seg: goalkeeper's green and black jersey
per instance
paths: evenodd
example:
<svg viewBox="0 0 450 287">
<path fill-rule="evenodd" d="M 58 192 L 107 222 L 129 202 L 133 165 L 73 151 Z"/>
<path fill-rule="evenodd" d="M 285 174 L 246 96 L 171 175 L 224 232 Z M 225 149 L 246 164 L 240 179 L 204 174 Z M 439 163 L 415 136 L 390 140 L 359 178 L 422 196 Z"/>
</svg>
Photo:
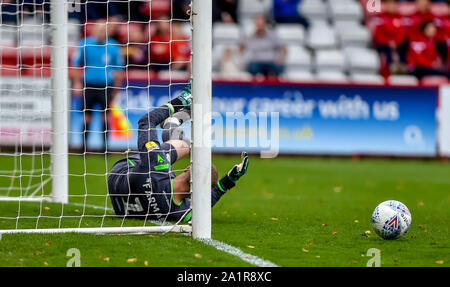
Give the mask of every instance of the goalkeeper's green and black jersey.
<svg viewBox="0 0 450 287">
<path fill-rule="evenodd" d="M 115 213 L 119 216 L 144 219 L 177 221 L 182 219 L 187 222 L 191 217 L 189 196 L 177 204 L 173 199 L 172 181 L 176 177 L 171 165 L 177 160 L 177 153 L 174 147 L 167 143 L 159 144 L 156 127 L 170 115 L 169 109 L 165 106 L 153 110 L 142 117 L 139 121 L 138 144 L 139 152 L 119 161 L 112 167 L 108 179 L 108 190 Z M 212 207 L 231 186 L 227 188 L 216 185 L 211 191 Z"/>
</svg>

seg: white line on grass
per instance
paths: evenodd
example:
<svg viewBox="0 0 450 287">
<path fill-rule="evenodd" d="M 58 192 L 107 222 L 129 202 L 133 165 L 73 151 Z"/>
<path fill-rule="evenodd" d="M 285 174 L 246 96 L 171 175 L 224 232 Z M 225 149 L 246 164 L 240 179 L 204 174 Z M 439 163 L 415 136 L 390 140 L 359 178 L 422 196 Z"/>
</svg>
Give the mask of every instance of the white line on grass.
<svg viewBox="0 0 450 287">
<path fill-rule="evenodd" d="M 240 258 L 242 260 L 256 266 L 261 267 L 279 267 L 279 266 L 271 262 L 272 261 L 265 260 L 256 256 L 243 252 L 240 248 L 232 246 L 223 242 L 217 240 L 211 239 L 204 239 L 198 241 L 202 242 L 219 250 L 235 256 Z"/>
<path fill-rule="evenodd" d="M 197 240 L 205 244 L 213 247 L 218 250 L 235 256 L 246 262 L 259 267 L 280 267 L 272 262 L 244 252 L 239 248 L 217 240 L 211 239 L 201 239 Z M 78 203 L 68 203 L 68 205 L 72 205 L 77 206 L 103 210 L 110 211 L 114 210 L 111 208 L 94 205 Z M 161 223 L 156 221 L 151 222 L 155 224 L 161 225 Z"/>
</svg>

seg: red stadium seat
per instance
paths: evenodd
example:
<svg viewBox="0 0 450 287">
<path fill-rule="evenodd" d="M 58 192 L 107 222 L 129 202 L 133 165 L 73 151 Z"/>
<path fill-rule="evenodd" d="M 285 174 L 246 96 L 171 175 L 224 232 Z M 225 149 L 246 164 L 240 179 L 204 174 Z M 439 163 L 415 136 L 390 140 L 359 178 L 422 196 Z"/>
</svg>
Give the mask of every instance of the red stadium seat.
<svg viewBox="0 0 450 287">
<path fill-rule="evenodd" d="M 17 66 L 18 64 L 18 48 L 15 46 L 4 46 L 0 47 L 0 65 L 3 66 Z"/>
<path fill-rule="evenodd" d="M 25 47 L 27 48 L 23 48 L 19 49 L 20 57 L 21 64 L 26 66 L 43 65 L 50 64 L 51 51 L 51 47 Z"/>
<path fill-rule="evenodd" d="M 29 76 L 38 78 L 45 77 L 50 77 L 51 75 L 51 70 L 49 66 L 45 66 L 35 65 L 34 66 L 22 68 L 22 75 L 25 76 Z"/>
</svg>

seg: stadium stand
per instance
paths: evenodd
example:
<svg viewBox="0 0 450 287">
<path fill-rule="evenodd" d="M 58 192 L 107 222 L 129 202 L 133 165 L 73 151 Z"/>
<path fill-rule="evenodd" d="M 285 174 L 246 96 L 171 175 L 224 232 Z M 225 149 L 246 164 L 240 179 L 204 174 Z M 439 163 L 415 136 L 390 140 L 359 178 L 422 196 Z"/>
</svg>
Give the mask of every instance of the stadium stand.
<svg viewBox="0 0 450 287">
<path fill-rule="evenodd" d="M 371 11 L 366 8 L 369 0 L 298 0 L 298 10 L 307 20 L 310 25 L 306 26 L 296 23 L 277 23 L 273 20 L 275 0 L 235 0 L 233 4 L 232 19 L 216 17 L 213 29 L 213 72 L 223 77 L 235 78 L 246 74 L 246 66 L 248 55 L 238 47 L 244 37 L 252 34 L 254 30 L 253 18 L 257 15 L 267 15 L 269 24 L 287 48 L 284 71 L 281 76 L 289 80 L 320 81 L 327 79 L 331 81 L 348 81 L 358 83 L 381 84 L 397 84 L 401 83 L 431 85 L 444 83 L 449 80 L 444 77 L 425 77 L 421 80 L 414 81 L 408 74 L 408 70 L 406 56 L 393 56 L 406 68 L 402 70 L 391 69 L 384 56 L 377 47 L 375 42 L 377 29 L 381 24 L 386 3 L 381 4 L 381 11 Z M 29 18 L 25 15 L 18 28 L 7 23 L 14 23 L 14 1 L 10 0 L 3 3 L 2 24 L 0 28 L 1 56 L 1 74 L 47 73 L 50 62 L 48 55 L 49 29 L 45 17 Z M 445 1 L 432 1 L 427 6 L 426 0 L 398 1 L 398 16 L 408 33 L 408 39 L 415 37 L 419 24 L 429 18 L 434 22 L 438 30 L 436 38 L 437 52 L 441 62 L 439 69 L 448 74 L 448 38 L 450 29 L 449 6 Z M 110 21 L 116 21 L 114 37 L 122 44 L 127 44 L 135 29 L 143 29 L 145 37 L 142 41 L 151 46 L 148 35 L 154 35 L 153 22 L 147 23 L 149 17 L 163 17 L 172 11 L 168 0 L 157 0 L 150 6 L 141 4 L 132 11 L 137 13 L 131 19 L 121 5 L 116 10 L 119 16 Z M 77 46 L 82 38 L 88 36 L 92 28 L 75 17 L 71 17 L 69 23 L 69 45 Z M 187 40 L 190 36 L 190 28 L 188 23 L 183 23 L 181 30 Z M 172 7 L 172 10 L 183 11 L 186 1 L 175 1 L 180 7 Z M 187 76 L 187 71 L 180 71 L 176 73 L 177 78 L 183 73 Z M 220 6 L 218 2 L 215 13 L 220 15 Z M 130 52 L 124 52 L 124 57 L 131 57 Z M 226 63 L 227 59 L 238 63 Z M 47 12 L 43 7 L 43 16 Z"/>
</svg>

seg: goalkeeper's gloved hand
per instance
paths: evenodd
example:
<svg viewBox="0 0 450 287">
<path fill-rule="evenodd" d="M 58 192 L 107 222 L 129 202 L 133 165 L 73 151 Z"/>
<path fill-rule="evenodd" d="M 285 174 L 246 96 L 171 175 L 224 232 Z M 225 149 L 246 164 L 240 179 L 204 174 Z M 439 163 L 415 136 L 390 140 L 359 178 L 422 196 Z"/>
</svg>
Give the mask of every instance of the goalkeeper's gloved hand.
<svg viewBox="0 0 450 287">
<path fill-rule="evenodd" d="M 249 161 L 247 151 L 246 153 L 245 151 L 241 153 L 241 163 L 238 164 L 233 167 L 227 174 L 231 181 L 233 181 L 233 183 L 235 183 L 246 173 Z"/>
<path fill-rule="evenodd" d="M 192 96 L 191 91 L 191 85 L 192 84 L 188 83 L 183 90 L 178 98 L 181 102 L 182 106 L 182 108 L 189 110 L 191 109 Z"/>
<path fill-rule="evenodd" d="M 235 186 L 235 184 L 247 171 L 249 159 L 247 152 L 246 153 L 245 151 L 241 153 L 241 163 L 238 164 L 234 166 L 233 167 L 219 182 L 219 188 L 224 192 L 225 192 Z"/>
<path fill-rule="evenodd" d="M 191 85 L 189 82 L 185 87 L 181 93 L 179 97 L 175 98 L 165 105 L 166 106 L 168 107 L 170 111 L 169 114 L 172 115 L 184 109 L 190 111 L 191 107 L 192 98 L 191 91 Z"/>
</svg>

